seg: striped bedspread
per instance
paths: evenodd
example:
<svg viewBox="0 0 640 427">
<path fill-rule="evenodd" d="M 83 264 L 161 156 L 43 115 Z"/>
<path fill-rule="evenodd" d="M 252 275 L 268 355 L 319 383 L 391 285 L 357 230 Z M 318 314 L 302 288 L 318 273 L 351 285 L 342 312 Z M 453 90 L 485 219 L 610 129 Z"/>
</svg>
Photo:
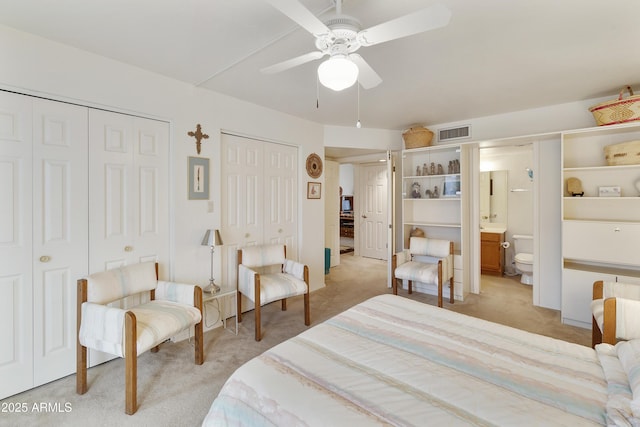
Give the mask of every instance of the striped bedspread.
<svg viewBox="0 0 640 427">
<path fill-rule="evenodd" d="M 606 421 L 607 386 L 596 352 L 590 348 L 530 333 L 463 315 L 393 295 L 382 295 L 364 302 L 273 348 L 245 364 L 230 377 L 213 403 L 203 425 L 286 426 L 363 426 L 378 425 L 423 426 L 475 425 L 482 426 L 560 425 L 567 426 L 605 425 Z"/>
</svg>

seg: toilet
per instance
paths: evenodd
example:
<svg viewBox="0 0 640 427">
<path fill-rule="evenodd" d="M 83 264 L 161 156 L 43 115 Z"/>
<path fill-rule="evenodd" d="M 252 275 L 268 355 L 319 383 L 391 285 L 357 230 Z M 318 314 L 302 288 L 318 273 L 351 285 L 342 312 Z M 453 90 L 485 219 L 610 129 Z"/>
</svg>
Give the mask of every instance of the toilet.
<svg viewBox="0 0 640 427">
<path fill-rule="evenodd" d="M 515 263 L 516 269 L 521 275 L 521 283 L 528 285 L 533 285 L 533 236 L 529 235 L 513 235 L 515 254 Z"/>
</svg>

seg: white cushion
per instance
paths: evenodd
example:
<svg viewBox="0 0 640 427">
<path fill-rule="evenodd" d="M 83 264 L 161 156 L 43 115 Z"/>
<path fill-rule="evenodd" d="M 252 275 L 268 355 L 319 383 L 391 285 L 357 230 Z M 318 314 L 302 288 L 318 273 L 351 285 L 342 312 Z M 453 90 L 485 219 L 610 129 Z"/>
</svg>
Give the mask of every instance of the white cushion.
<svg viewBox="0 0 640 427">
<path fill-rule="evenodd" d="M 278 264 L 282 265 L 285 261 L 285 252 L 284 245 L 280 244 L 273 244 L 271 245 L 263 245 L 249 246 L 242 248 L 242 264 L 251 267 L 258 267 Z"/>
<path fill-rule="evenodd" d="M 151 261 L 125 266 L 90 275 L 87 279 L 87 301 L 102 304 L 106 304 L 144 291 L 148 291 L 156 288 L 157 284 L 157 279 L 155 269 L 155 262 Z"/>
</svg>

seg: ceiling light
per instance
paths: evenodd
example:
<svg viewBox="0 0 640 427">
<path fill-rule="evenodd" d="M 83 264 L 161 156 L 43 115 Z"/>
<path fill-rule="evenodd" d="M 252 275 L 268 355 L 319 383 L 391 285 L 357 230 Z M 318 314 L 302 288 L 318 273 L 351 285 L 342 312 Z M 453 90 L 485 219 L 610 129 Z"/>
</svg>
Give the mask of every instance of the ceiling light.
<svg viewBox="0 0 640 427">
<path fill-rule="evenodd" d="M 357 80 L 359 70 L 355 63 L 343 56 L 333 56 L 318 66 L 318 77 L 321 83 L 326 87 L 335 91 L 340 91 L 352 86 Z"/>
</svg>

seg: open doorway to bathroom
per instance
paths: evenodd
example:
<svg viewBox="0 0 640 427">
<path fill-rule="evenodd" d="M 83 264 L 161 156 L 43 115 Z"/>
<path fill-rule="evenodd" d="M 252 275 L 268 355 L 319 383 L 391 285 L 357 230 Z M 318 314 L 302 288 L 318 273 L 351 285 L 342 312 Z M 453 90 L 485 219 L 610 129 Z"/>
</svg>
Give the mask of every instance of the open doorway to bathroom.
<svg viewBox="0 0 640 427">
<path fill-rule="evenodd" d="M 522 239 L 513 239 L 522 236 L 532 236 L 534 227 L 533 170 L 533 144 L 528 144 L 480 148 L 480 196 L 480 245 L 481 289 L 498 288 L 503 292 L 527 292 L 530 296 L 533 305 L 533 289 L 531 280 L 522 280 L 522 270 L 530 270 L 527 265 L 516 261 L 533 258 L 533 254 L 518 253 L 516 246 L 521 247 Z"/>
</svg>

